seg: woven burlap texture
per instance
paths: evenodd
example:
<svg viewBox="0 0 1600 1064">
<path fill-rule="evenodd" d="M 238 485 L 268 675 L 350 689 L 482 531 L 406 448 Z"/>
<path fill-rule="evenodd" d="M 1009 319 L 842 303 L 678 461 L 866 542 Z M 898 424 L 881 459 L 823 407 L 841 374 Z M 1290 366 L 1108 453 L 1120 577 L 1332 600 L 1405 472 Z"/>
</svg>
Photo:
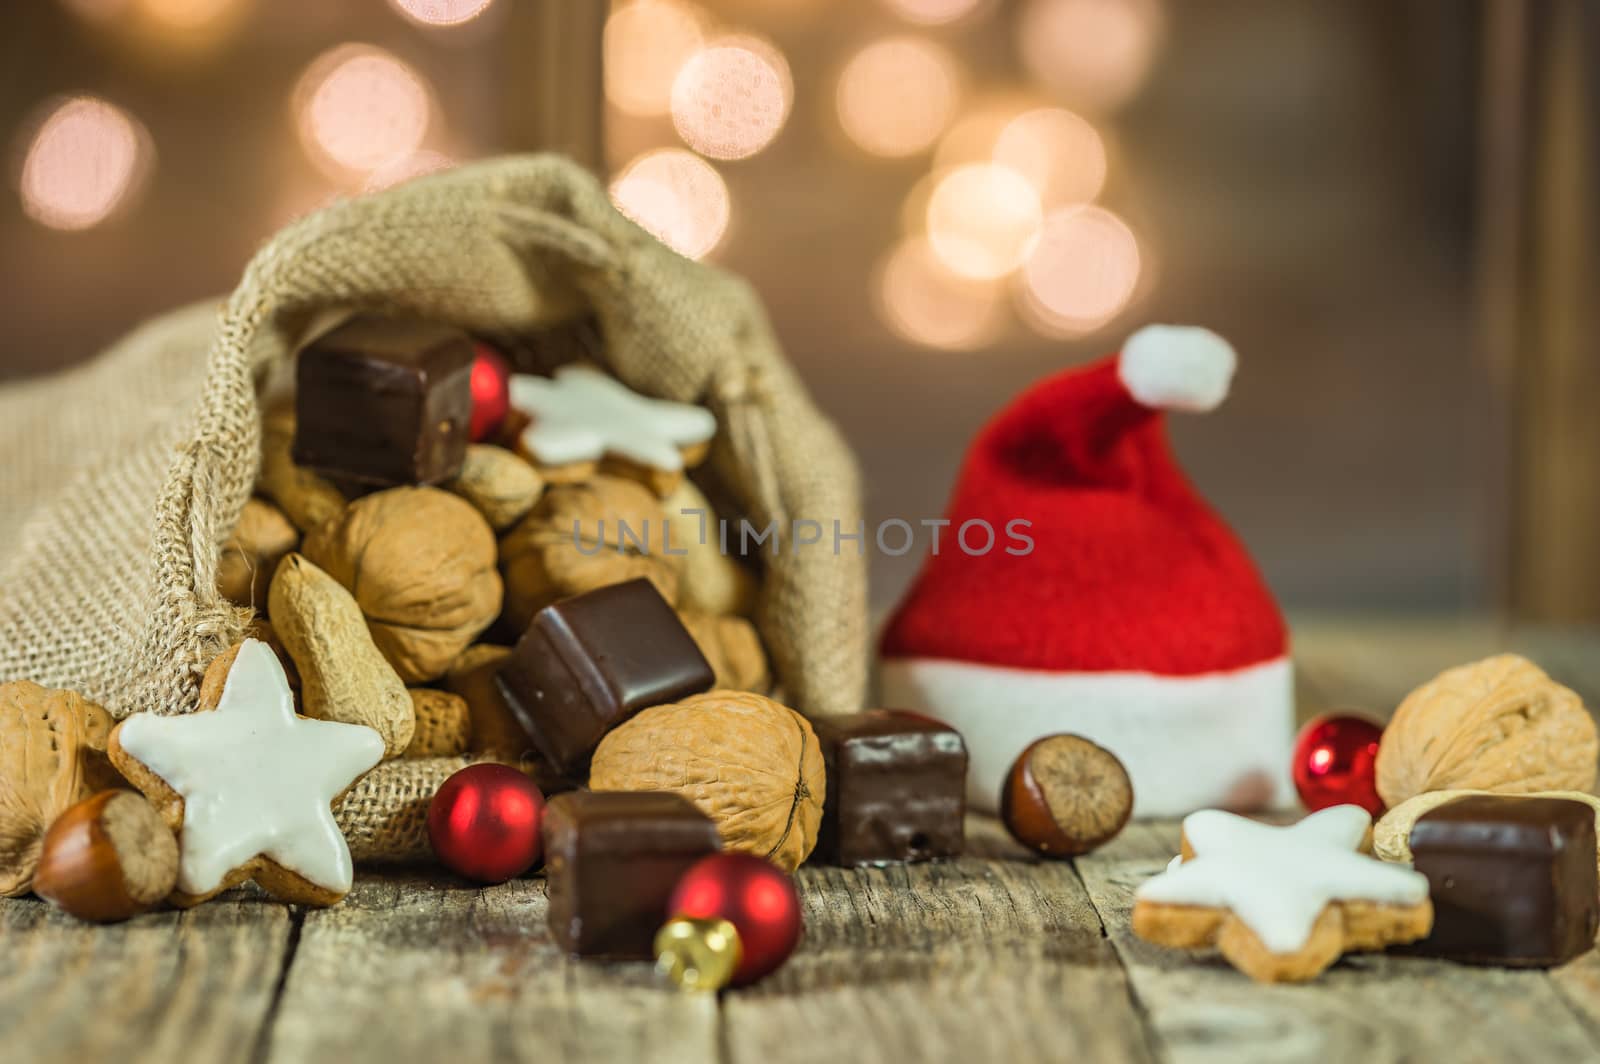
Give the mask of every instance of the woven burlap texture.
<svg viewBox="0 0 1600 1064">
<path fill-rule="evenodd" d="M 707 469 L 757 527 L 806 520 L 854 533 L 861 519 L 857 469 L 843 438 L 813 404 L 779 347 L 757 299 L 744 281 L 676 255 L 613 209 L 601 184 L 578 166 L 556 156 L 523 156 L 485 162 L 328 207 L 285 228 L 256 255 L 224 305 L 190 308 L 145 325 L 79 371 L 0 391 L 0 551 L 0 680 L 22 679 L 81 691 L 120 717 L 136 711 L 191 712 L 205 665 L 242 636 L 249 616 L 219 597 L 215 585 L 217 557 L 254 485 L 258 465 L 262 382 L 287 362 L 310 320 L 332 307 L 405 312 L 495 334 L 531 333 L 591 309 L 600 323 L 609 370 L 643 394 L 706 405 L 721 426 Z M 837 553 L 828 534 L 821 544 L 766 555 L 758 621 L 783 687 L 797 707 L 814 716 L 856 711 L 866 695 L 867 641 L 865 562 L 849 542 Z"/>
<path fill-rule="evenodd" d="M 427 809 L 434 794 L 451 775 L 476 761 L 468 756 L 390 760 L 382 763 L 363 777 L 339 801 L 334 810 L 336 824 L 344 834 L 354 860 L 365 865 L 418 862 L 431 859 L 432 851 L 427 829 Z"/>
</svg>

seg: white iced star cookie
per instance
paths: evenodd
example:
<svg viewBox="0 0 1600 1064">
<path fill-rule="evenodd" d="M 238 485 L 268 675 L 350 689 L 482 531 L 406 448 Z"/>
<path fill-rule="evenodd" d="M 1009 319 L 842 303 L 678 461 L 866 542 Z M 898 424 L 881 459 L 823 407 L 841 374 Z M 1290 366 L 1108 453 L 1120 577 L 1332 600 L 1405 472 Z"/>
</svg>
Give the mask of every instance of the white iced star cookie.
<svg viewBox="0 0 1600 1064">
<path fill-rule="evenodd" d="M 1426 878 L 1412 870 L 1383 863 L 1357 852 L 1371 827 L 1371 817 L 1360 807 L 1345 805 L 1322 810 L 1289 827 L 1274 827 L 1215 810 L 1192 814 L 1183 824 L 1186 859 L 1178 860 L 1137 889 L 1131 923 L 1137 936 L 1168 947 L 1196 949 L 1214 946 L 1239 970 L 1261 982 L 1312 980 L 1346 952 L 1376 949 L 1425 937 L 1433 922 Z"/>
<path fill-rule="evenodd" d="M 509 384 L 511 406 L 532 420 L 519 436 L 519 449 L 555 483 L 585 478 L 596 470 L 641 481 L 661 495 L 671 492 L 685 468 L 704 456 L 705 447 L 717 430 L 715 416 L 698 406 L 641 396 L 602 371 L 586 365 L 567 365 L 556 370 L 553 378 L 515 374 Z"/>
<path fill-rule="evenodd" d="M 110 736 L 109 753 L 117 769 L 154 803 L 180 838 L 180 867 L 174 904 L 195 905 L 250 878 L 282 901 L 330 906 L 349 891 L 353 876 L 350 851 L 332 816 L 332 804 L 384 756 L 384 739 L 369 727 L 297 717 L 283 666 L 268 645 L 250 638 L 212 665 L 198 712 L 183 716 L 134 715 L 117 726 Z"/>
</svg>

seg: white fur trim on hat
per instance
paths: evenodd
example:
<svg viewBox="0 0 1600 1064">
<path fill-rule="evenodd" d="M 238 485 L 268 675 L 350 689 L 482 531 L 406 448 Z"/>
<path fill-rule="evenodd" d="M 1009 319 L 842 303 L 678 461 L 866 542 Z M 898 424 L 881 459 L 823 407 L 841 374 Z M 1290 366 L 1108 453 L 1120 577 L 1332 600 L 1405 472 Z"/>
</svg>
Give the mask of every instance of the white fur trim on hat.
<svg viewBox="0 0 1600 1064">
<path fill-rule="evenodd" d="M 1225 339 L 1208 329 L 1190 326 L 1152 325 L 1136 331 L 1124 344 L 1118 363 L 1119 378 L 1137 401 L 1147 407 L 1204 413 L 1215 409 L 1227 397 L 1230 383 L 1237 366 L 1237 353 Z"/>
<path fill-rule="evenodd" d="M 995 811 L 1002 783 L 1018 755 L 1034 740 L 1056 733 L 1078 734 L 1108 748 L 1126 765 L 1135 791 L 1134 814 L 1143 817 L 1179 816 L 1206 807 L 1257 809 L 1283 805 L 1291 796 L 1288 777 L 1294 734 L 1293 672 L 1288 657 L 1233 671 L 1178 678 L 1138 672 L 1079 673 L 1026 670 L 931 658 L 888 659 L 881 662 L 881 705 L 926 712 L 962 732 L 969 752 L 968 801 L 976 811 Z"/>
</svg>

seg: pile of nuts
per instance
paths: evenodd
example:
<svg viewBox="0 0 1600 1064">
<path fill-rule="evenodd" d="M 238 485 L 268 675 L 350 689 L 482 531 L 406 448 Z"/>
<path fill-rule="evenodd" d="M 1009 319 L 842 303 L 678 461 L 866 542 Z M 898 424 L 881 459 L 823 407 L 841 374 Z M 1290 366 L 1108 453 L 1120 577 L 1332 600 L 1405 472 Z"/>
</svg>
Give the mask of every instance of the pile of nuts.
<svg viewBox="0 0 1600 1064">
<path fill-rule="evenodd" d="M 438 756 L 471 752 L 520 755 L 527 745 L 475 680 L 540 609 L 566 597 L 644 575 L 678 611 L 718 675 L 718 687 L 765 693 L 771 685 L 766 656 L 753 624 L 738 612 L 753 607 L 754 578 L 742 564 L 679 532 L 685 555 L 642 552 L 619 541 L 619 530 L 668 528 L 668 505 L 634 481 L 596 473 L 588 479 L 550 485 L 527 458 L 494 443 L 470 444 L 461 473 L 438 487 L 394 487 L 347 502 L 329 480 L 294 465 L 288 451 L 294 422 L 281 414 L 268 421 L 260 487 L 265 497 L 252 499 L 224 552 L 218 581 L 225 596 L 264 615 L 257 630 L 269 642 L 280 641 L 300 676 L 306 715 L 336 719 L 352 711 L 384 733 L 394 755 Z M 447 736 L 433 726 L 415 734 L 405 690 L 434 717 L 461 719 Z M 686 478 L 676 489 L 671 505 L 679 509 L 710 510 Z M 686 569 L 702 574 L 699 580 L 684 580 Z"/>
<path fill-rule="evenodd" d="M 636 878 L 629 897 L 580 892 L 572 855 L 595 845 L 619 863 L 704 857 L 706 843 L 790 873 L 817 849 L 840 865 L 890 864 L 960 855 L 969 758 L 959 733 L 918 714 L 875 711 L 815 722 L 782 704 L 753 615 L 760 587 L 756 573 L 705 533 L 719 518 L 688 472 L 709 455 L 718 425 L 707 410 L 639 395 L 597 368 L 567 365 L 547 376 L 515 375 L 501 353 L 452 328 L 359 315 L 314 338 L 299 354 L 295 400 L 267 410 L 258 482 L 218 560 L 219 594 L 254 614 L 248 639 L 210 664 L 188 732 L 137 714 L 120 725 L 81 696 L 20 683 L 0 686 L 0 892 L 37 892 L 85 919 L 120 920 L 160 903 L 195 904 L 248 877 L 287 900 L 332 905 L 350 886 L 350 853 L 336 833 L 316 863 L 268 846 L 199 883 L 184 806 L 199 787 L 187 757 L 224 734 L 237 750 L 241 712 L 277 729 L 287 757 L 304 740 L 338 764 L 322 777 L 246 796 L 279 812 L 293 804 L 310 830 L 374 766 L 413 767 L 437 813 L 466 788 L 523 796 L 519 818 L 530 845 L 489 853 L 469 831 L 429 814 L 428 833 L 437 859 L 466 876 L 491 866 L 502 879 L 536 862 L 544 797 L 571 790 L 554 804 L 569 856 L 551 855 L 552 891 L 576 905 L 610 907 L 652 933 L 678 875 Z M 1120 831 L 1133 801 L 1126 775 L 1113 755 L 1081 740 L 1052 737 L 1019 758 L 1007 799 L 1008 821 L 1021 842 L 1051 857 L 1082 853 Z M 265 810 L 236 827 L 245 835 L 267 821 Z M 126 791 L 111 762 L 144 794 Z"/>
</svg>

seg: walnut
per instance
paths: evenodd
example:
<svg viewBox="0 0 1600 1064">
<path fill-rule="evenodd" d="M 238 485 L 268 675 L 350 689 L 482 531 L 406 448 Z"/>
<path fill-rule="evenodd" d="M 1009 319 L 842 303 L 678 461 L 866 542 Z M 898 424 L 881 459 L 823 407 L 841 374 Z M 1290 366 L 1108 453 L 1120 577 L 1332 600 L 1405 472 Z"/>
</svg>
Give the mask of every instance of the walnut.
<svg viewBox="0 0 1600 1064">
<path fill-rule="evenodd" d="M 375 643 L 403 680 L 412 685 L 430 682 L 443 674 L 451 663 L 499 615 L 503 586 L 495 568 L 496 546 L 492 531 L 473 505 L 445 491 L 401 486 L 356 500 L 337 518 L 308 535 L 301 552 L 351 592 L 363 612 Z"/>
<path fill-rule="evenodd" d="M 1560 790 L 1590 791 L 1595 783 L 1600 742 L 1594 722 L 1577 694 L 1555 682 L 1530 661 L 1515 655 L 1502 655 L 1447 671 L 1407 696 L 1383 734 L 1376 763 L 1377 788 L 1390 809 L 1421 793 L 1461 788 L 1515 794 Z"/>
<path fill-rule="evenodd" d="M 689 611 L 679 611 L 680 619 L 693 638 L 715 673 L 715 688 L 767 694 L 771 687 L 771 674 L 759 634 L 750 622 L 740 617 L 719 616 Z"/>
<path fill-rule="evenodd" d="M 639 577 L 649 578 L 669 604 L 678 598 L 682 557 L 660 552 L 665 519 L 659 502 L 647 489 L 622 478 L 599 476 L 582 483 L 551 486 L 531 513 L 501 540 L 500 563 L 506 586 L 506 617 L 521 631 L 539 610 L 559 599 Z"/>
<path fill-rule="evenodd" d="M 594 754 L 589 785 L 594 790 L 635 791 L 669 791 L 681 794 L 715 822 L 726 849 L 757 854 L 792 872 L 810 854 L 816 842 L 826 788 L 824 763 L 815 733 L 804 717 L 777 702 L 753 693 L 714 691 L 679 702 L 646 709 L 608 734 Z"/>
<path fill-rule="evenodd" d="M 104 755 L 113 720 L 103 708 L 73 691 L 52 690 L 24 680 L 0 685 L 0 895 L 19 896 L 30 891 L 46 830 L 61 812 L 117 779 Z"/>
<path fill-rule="evenodd" d="M 270 583 L 279 561 L 299 545 L 300 533 L 282 510 L 265 500 L 253 498 L 246 502 L 235 531 L 223 548 L 218 563 L 217 578 L 218 588 L 223 597 L 238 605 L 265 612 Z"/>
</svg>

